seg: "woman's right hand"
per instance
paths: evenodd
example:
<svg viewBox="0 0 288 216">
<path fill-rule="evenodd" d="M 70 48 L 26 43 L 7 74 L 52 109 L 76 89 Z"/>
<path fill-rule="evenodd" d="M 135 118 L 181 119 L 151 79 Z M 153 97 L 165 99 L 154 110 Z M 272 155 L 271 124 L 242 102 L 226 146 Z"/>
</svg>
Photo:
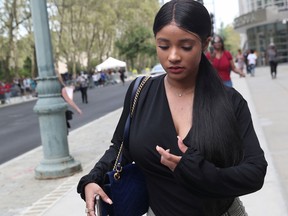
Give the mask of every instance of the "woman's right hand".
<svg viewBox="0 0 288 216">
<path fill-rule="evenodd" d="M 77 108 L 77 112 L 81 115 L 82 115 L 82 110 L 79 108 Z"/>
<path fill-rule="evenodd" d="M 85 186 L 85 195 L 87 214 L 89 216 L 95 216 L 95 198 L 98 194 L 100 196 L 103 201 L 109 204 L 112 204 L 112 201 L 98 184 L 94 183 L 90 183 Z"/>
</svg>

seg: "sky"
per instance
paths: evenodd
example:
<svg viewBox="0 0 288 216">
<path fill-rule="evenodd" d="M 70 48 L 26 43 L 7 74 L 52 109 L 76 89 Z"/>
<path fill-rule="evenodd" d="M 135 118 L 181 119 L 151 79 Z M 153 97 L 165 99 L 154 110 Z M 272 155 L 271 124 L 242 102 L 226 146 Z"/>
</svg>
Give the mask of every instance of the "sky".
<svg viewBox="0 0 288 216">
<path fill-rule="evenodd" d="M 215 19 L 216 29 L 219 29 L 221 24 L 222 21 L 224 25 L 224 27 L 229 24 L 232 24 L 234 19 L 235 18 L 239 16 L 239 11 L 238 0 L 204 0 L 204 5 L 210 13 L 211 12 L 215 14 Z M 165 2 L 169 1 L 170 0 L 165 0 Z"/>
<path fill-rule="evenodd" d="M 239 16 L 239 11 L 238 0 L 204 0 L 204 5 L 210 13 L 211 12 L 215 14 L 216 21 L 215 19 L 216 27 L 218 29 L 219 29 L 222 21 L 224 25 L 224 27 L 229 24 L 232 24 L 234 19 L 235 18 Z M 214 1 L 214 5 L 213 3 Z"/>
</svg>

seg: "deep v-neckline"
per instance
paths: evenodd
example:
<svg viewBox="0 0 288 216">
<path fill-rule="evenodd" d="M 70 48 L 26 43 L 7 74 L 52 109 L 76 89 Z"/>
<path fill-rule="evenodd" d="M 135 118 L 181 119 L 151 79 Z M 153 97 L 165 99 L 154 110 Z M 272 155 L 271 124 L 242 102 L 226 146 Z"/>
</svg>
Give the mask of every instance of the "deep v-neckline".
<svg viewBox="0 0 288 216">
<path fill-rule="evenodd" d="M 169 121 L 173 126 L 173 131 L 175 135 L 175 136 L 179 136 L 178 135 L 175 123 L 174 122 L 172 114 L 170 105 L 168 99 L 166 92 L 166 90 L 164 82 L 165 76 L 163 76 L 161 86 L 162 84 L 163 94 L 165 101 L 168 111 L 169 115 Z M 184 137 L 180 137 L 183 139 L 184 142 L 186 139 L 189 135 L 192 129 L 192 126 L 191 126 L 188 131 L 185 135 Z"/>
</svg>

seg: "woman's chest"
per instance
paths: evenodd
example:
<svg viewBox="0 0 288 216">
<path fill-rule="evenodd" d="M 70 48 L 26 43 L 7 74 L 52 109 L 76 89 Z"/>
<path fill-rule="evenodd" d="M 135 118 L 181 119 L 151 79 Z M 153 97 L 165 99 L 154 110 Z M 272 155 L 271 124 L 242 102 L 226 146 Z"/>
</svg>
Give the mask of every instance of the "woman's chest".
<svg viewBox="0 0 288 216">
<path fill-rule="evenodd" d="M 186 137 L 192 126 L 193 106 L 193 99 L 191 95 L 186 95 L 179 97 L 173 97 L 173 95 L 170 99 L 169 95 L 167 96 L 168 100 L 169 108 L 174 127 L 177 134 L 179 136 L 183 139 Z"/>
<path fill-rule="evenodd" d="M 142 152 L 145 152 L 146 147 L 149 147 L 148 150 L 155 149 L 157 145 L 170 149 L 175 147 L 175 150 L 178 150 L 177 141 L 177 136 L 181 136 L 183 140 L 187 135 L 191 129 L 192 125 L 193 99 L 185 100 L 185 98 L 179 98 L 177 101 L 167 98 L 165 92 L 159 91 L 159 89 L 156 93 L 150 94 L 144 98 L 140 98 L 139 103 L 133 116 L 131 131 L 130 135 L 130 139 L 135 141 L 141 143 L 137 148 L 140 148 Z"/>
</svg>

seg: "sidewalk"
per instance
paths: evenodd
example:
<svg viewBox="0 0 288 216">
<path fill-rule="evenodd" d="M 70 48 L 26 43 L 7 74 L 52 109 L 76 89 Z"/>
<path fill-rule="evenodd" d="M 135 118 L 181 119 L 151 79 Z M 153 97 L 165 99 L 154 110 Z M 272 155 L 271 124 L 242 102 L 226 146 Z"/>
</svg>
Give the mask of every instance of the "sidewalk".
<svg viewBox="0 0 288 216">
<path fill-rule="evenodd" d="M 80 161 L 84 170 L 70 177 L 52 180 L 34 180 L 34 168 L 38 165 L 42 158 L 42 147 L 39 147 L 23 155 L 0 166 L 0 216 L 60 216 L 64 215 L 77 216 L 85 215 L 85 203 L 76 192 L 76 186 L 80 178 L 91 170 L 97 160 L 101 157 L 103 153 L 108 147 L 118 119 L 121 113 L 121 108 L 93 122 L 71 132 L 68 137 L 70 152 L 71 156 L 76 160 Z M 287 160 L 288 142 L 287 130 L 288 131 L 287 111 L 283 111 L 288 109 L 288 64 L 279 66 L 278 78 L 271 81 L 269 67 L 257 68 L 255 77 L 240 78 L 234 74 L 232 75 L 234 86 L 244 97 L 247 101 L 252 115 L 255 129 L 269 164 L 268 171 L 263 188 L 259 191 L 241 198 L 249 215 L 253 216 L 274 215 L 288 215 L 287 207 L 288 199 L 287 200 L 288 176 L 287 171 L 288 165 Z M 265 104 L 270 100 L 275 106 Z"/>
<path fill-rule="evenodd" d="M 248 76 L 244 79 L 240 79 L 235 75 L 233 75 L 234 86 L 243 96 L 247 101 L 252 115 L 253 123 L 261 145 L 265 153 L 266 158 L 268 162 L 268 169 L 263 188 L 259 192 L 244 196 L 241 198 L 247 210 L 248 214 L 254 216 L 273 215 L 278 216 L 283 215 L 288 215 L 288 202 L 287 191 L 288 187 L 287 178 L 288 159 L 286 153 L 286 161 L 282 161 L 277 170 L 275 167 L 275 161 L 277 161 L 277 154 L 275 158 L 273 155 L 272 147 L 278 144 L 273 141 L 278 136 L 278 140 L 282 145 L 284 153 L 288 151 L 288 145 L 284 146 L 283 144 L 287 144 L 288 140 L 287 133 L 288 129 L 287 112 L 288 106 L 288 64 L 279 65 L 277 79 L 273 80 L 271 79 L 269 67 L 264 67 L 256 68 L 256 73 L 255 77 Z M 273 128 L 273 132 L 267 133 L 265 121 L 270 121 L 269 123 Z M 279 121 L 274 121 L 276 111 L 280 117 Z M 286 87 L 286 91 L 280 88 L 278 87 L 281 86 Z M 280 174 L 279 169 L 284 171 Z M 283 110 L 279 113 L 279 108 Z M 267 113 L 267 107 L 269 111 Z"/>
<path fill-rule="evenodd" d="M 26 95 L 28 96 L 23 96 L 11 97 L 8 103 L 2 104 L 0 104 L 0 108 L 8 106 L 15 104 L 17 104 L 27 102 L 33 100 L 37 100 L 37 97 L 33 97 L 32 95 Z"/>
</svg>

